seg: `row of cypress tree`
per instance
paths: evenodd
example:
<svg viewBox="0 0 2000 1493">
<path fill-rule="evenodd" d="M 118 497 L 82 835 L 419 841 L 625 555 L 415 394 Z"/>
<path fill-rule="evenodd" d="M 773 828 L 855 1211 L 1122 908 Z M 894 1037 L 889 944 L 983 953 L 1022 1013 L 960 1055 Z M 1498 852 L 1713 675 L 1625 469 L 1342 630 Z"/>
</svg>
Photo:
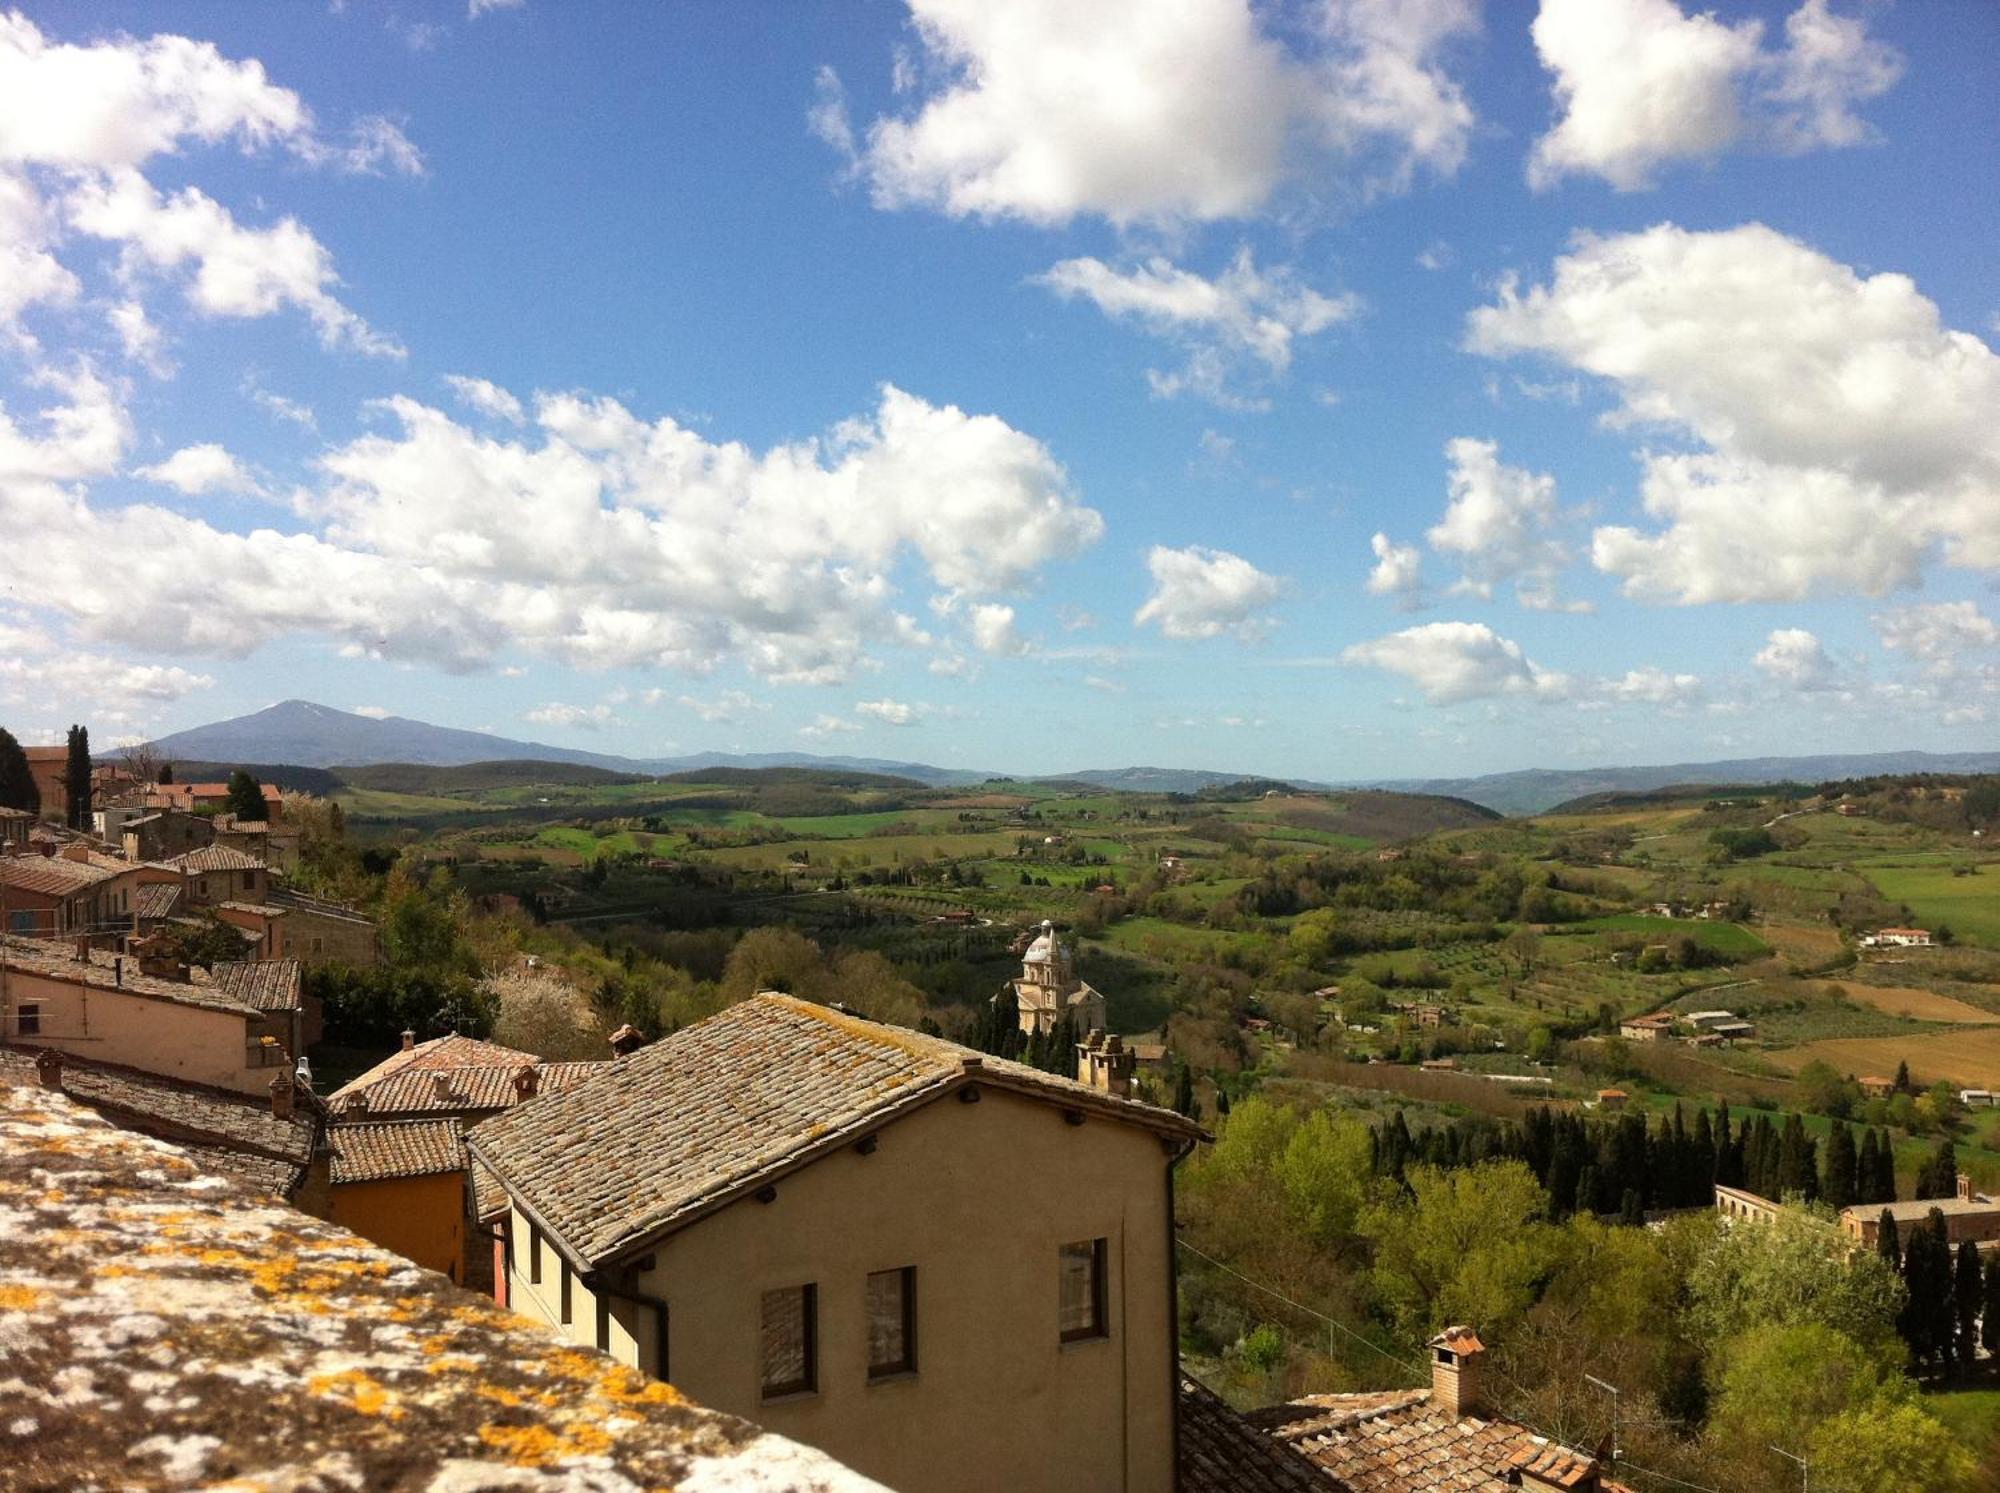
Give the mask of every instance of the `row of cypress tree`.
<svg viewBox="0 0 2000 1493">
<path fill-rule="evenodd" d="M 1954 1253 L 1943 1212 L 1935 1207 L 1910 1232 L 1907 1244 L 1899 1239 L 1895 1217 L 1885 1208 L 1878 1222 L 1877 1247 L 1885 1260 L 1902 1276 L 1907 1294 L 1896 1325 L 1917 1364 L 1945 1373 L 1974 1365 L 1977 1345 L 2000 1355 L 2000 1261 L 1985 1265 L 1974 1242 L 1962 1240 Z"/>
<path fill-rule="evenodd" d="M 1679 1103 L 1652 1128 L 1640 1113 L 1599 1120 L 1545 1106 L 1531 1110 L 1521 1123 L 1462 1122 L 1412 1133 L 1401 1110 L 1372 1133 L 1375 1173 L 1400 1179 L 1410 1163 L 1449 1168 L 1495 1158 L 1521 1159 L 1550 1193 L 1552 1213 L 1559 1218 L 1576 1211 L 1642 1213 L 1647 1209 L 1707 1206 L 1717 1185 L 1737 1187 L 1777 1200 L 1797 1195 L 1838 1209 L 1896 1199 L 1893 1147 L 1886 1131 L 1862 1128 L 1859 1145 L 1847 1123 L 1835 1120 L 1823 1154 L 1798 1113 L 1787 1114 L 1779 1125 L 1760 1113 L 1737 1124 L 1719 1102 L 1713 1112 L 1697 1109 L 1691 1124 Z M 1955 1154 L 1947 1140 L 1920 1174 L 1918 1197 L 1950 1195 L 1956 1178 Z"/>
</svg>

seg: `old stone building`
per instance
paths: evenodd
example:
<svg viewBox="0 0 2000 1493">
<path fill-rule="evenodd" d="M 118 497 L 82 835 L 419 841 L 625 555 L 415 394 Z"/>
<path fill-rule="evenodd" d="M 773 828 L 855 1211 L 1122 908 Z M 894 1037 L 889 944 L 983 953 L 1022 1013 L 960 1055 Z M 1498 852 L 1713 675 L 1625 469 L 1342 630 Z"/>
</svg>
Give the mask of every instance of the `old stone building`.
<svg viewBox="0 0 2000 1493">
<path fill-rule="evenodd" d="M 1187 1119 L 1091 1086 L 787 995 L 765 992 L 623 1058 L 564 1093 L 539 1098 L 475 1127 L 468 1144 L 502 1189 L 508 1304 L 704 1400 L 824 1449 L 904 1493 L 1170 1493 L 1175 1484 L 1176 1339 L 1170 1173 L 1202 1133 Z"/>
<path fill-rule="evenodd" d="M 1072 1020 L 1074 1029 L 1081 1034 L 1106 1028 L 1104 996 L 1075 975 L 1073 947 L 1062 943 L 1052 922 L 1044 921 L 1039 935 L 1030 942 L 1023 956 L 1023 974 L 1012 983 L 1022 1031 L 1029 1035 L 1052 1032 L 1066 1016 Z"/>
</svg>

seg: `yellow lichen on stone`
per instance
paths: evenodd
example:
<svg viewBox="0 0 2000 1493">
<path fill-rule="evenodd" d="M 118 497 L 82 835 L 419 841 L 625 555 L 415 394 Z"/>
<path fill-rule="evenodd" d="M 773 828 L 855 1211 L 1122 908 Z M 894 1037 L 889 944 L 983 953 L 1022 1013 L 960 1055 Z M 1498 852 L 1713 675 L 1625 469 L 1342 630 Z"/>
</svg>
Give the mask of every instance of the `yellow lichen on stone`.
<svg viewBox="0 0 2000 1493">
<path fill-rule="evenodd" d="M 337 1373 L 317 1375 L 309 1378 L 307 1386 L 309 1392 L 345 1405 L 363 1415 L 383 1417 L 392 1420 L 400 1419 L 405 1413 L 396 1394 L 359 1369 L 349 1369 Z"/>
<path fill-rule="evenodd" d="M 518 1466 L 541 1466 L 572 1458 L 602 1455 L 612 1446 L 612 1437 L 599 1427 L 577 1424 L 555 1430 L 545 1426 L 510 1426 L 491 1423 L 481 1427 L 478 1434 L 482 1441 L 500 1451 Z"/>
<path fill-rule="evenodd" d="M 38 1307 L 45 1299 L 44 1294 L 24 1285 L 0 1284 L 0 1310 L 13 1311 L 30 1311 Z"/>
</svg>

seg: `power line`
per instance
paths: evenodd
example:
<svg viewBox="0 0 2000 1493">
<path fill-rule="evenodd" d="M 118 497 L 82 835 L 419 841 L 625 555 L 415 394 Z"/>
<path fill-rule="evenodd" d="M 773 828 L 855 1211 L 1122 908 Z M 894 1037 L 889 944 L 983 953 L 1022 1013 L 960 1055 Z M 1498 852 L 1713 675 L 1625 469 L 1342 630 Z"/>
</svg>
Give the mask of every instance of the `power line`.
<svg viewBox="0 0 2000 1493">
<path fill-rule="evenodd" d="M 1218 1270 L 1323 1322 L 1394 1363 L 1421 1373 L 1426 1366 L 1415 1360 L 1404 1360 L 1333 1318 L 1235 1270 L 1201 1251 L 1184 1239 L 1176 1238 L 1176 1243 Z"/>
</svg>

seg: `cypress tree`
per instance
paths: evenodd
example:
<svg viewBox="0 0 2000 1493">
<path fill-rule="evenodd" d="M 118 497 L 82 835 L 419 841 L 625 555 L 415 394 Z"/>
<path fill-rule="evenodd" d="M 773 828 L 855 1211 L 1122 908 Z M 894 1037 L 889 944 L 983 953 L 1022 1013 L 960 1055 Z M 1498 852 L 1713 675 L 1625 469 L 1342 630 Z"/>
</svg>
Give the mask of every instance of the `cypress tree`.
<svg viewBox="0 0 2000 1493">
<path fill-rule="evenodd" d="M 1190 1118 L 1196 1118 L 1196 1098 L 1192 1070 L 1190 1065 L 1184 1063 L 1180 1066 L 1173 1103 L 1175 1111 Z"/>
<path fill-rule="evenodd" d="M 1877 1248 L 1879 1253 L 1892 1269 L 1900 1272 L 1902 1265 L 1902 1256 L 1896 1219 L 1888 1208 L 1884 1208 L 1879 1215 Z"/>
<path fill-rule="evenodd" d="M 1964 1240 L 1958 1247 L 1953 1283 L 1958 1358 L 1961 1365 L 1969 1369 L 1975 1362 L 1978 1339 L 1977 1319 L 1983 1303 L 1984 1283 L 1978 1248 L 1972 1240 Z"/>
<path fill-rule="evenodd" d="M 1220 1083 L 1219 1073 L 1213 1077 L 1216 1108 L 1219 1116 L 1227 1116 L 1230 1111 L 1230 1101 L 1227 1089 Z"/>
<path fill-rule="evenodd" d="M 239 768 L 232 773 L 228 782 L 227 797 L 227 810 L 241 821 L 265 821 L 268 817 L 268 808 L 257 780 L 244 769 Z"/>
<path fill-rule="evenodd" d="M 1645 1219 L 1644 1207 L 1641 1195 L 1637 1189 L 1627 1188 L 1623 1195 L 1620 1214 L 1620 1224 L 1636 1227 L 1643 1226 Z"/>
<path fill-rule="evenodd" d="M 1982 1342 L 1990 1355 L 2000 1356 L 2000 1261 L 1984 1271 L 1982 1318 Z"/>
<path fill-rule="evenodd" d="M 4 728 L 0 728 L 0 807 L 16 809 L 32 814 L 38 814 L 41 808 L 39 791 L 24 753 L 17 739 Z"/>
<path fill-rule="evenodd" d="M 92 823 L 92 805 L 91 758 L 87 729 L 81 725 L 71 725 L 67 740 L 67 755 L 64 783 L 68 801 L 65 823 L 72 829 L 88 830 Z"/>
<path fill-rule="evenodd" d="M 1855 1170 L 1856 1177 L 1854 1203 L 1869 1204 L 1886 1201 L 1877 1195 L 1878 1152 L 1875 1131 L 1864 1127 Z"/>
<path fill-rule="evenodd" d="M 1595 1163 L 1585 1163 L 1578 1172 L 1574 1206 L 1574 1212 L 1594 1214 L 1598 1211 L 1599 1173 Z"/>
<path fill-rule="evenodd" d="M 1692 1132 L 1691 1151 L 1688 1168 L 1691 1181 L 1690 1204 L 1704 1204 L 1711 1200 L 1713 1183 L 1717 1180 L 1715 1142 L 1707 1111 L 1697 1109 Z"/>
<path fill-rule="evenodd" d="M 1837 1119 L 1833 1123 L 1827 1147 L 1822 1195 L 1829 1206 L 1837 1212 L 1857 1201 L 1854 1190 L 1857 1161 L 1852 1138 L 1845 1123 Z"/>
<path fill-rule="evenodd" d="M 1900 1062 L 1893 1082 L 1894 1093 L 1913 1093 L 1914 1089 L 1906 1060 Z"/>
<path fill-rule="evenodd" d="M 1935 1316 L 1931 1278 L 1931 1255 L 1928 1246 L 1928 1225 L 1920 1222 L 1913 1227 L 1902 1261 L 1902 1274 L 1906 1295 L 1895 1323 L 1915 1362 L 1921 1365 L 1930 1361 L 1933 1350 L 1931 1331 Z"/>
<path fill-rule="evenodd" d="M 1929 1254 L 1930 1310 L 1929 1337 L 1934 1346 L 1934 1354 L 1941 1366 L 1949 1371 L 1957 1361 L 1957 1309 L 1954 1286 L 1954 1263 L 1947 1225 L 1941 1210 L 1933 1208 L 1929 1214 L 1926 1245 Z"/>
<path fill-rule="evenodd" d="M 1874 1201 L 1893 1202 L 1897 1200 L 1894 1151 L 1887 1130 L 1878 1130 L 1877 1159 L 1877 1170 Z"/>
<path fill-rule="evenodd" d="M 170 762 L 161 764 L 159 769 L 157 781 L 159 785 L 170 785 L 174 783 L 174 771 L 173 766 Z"/>
</svg>

